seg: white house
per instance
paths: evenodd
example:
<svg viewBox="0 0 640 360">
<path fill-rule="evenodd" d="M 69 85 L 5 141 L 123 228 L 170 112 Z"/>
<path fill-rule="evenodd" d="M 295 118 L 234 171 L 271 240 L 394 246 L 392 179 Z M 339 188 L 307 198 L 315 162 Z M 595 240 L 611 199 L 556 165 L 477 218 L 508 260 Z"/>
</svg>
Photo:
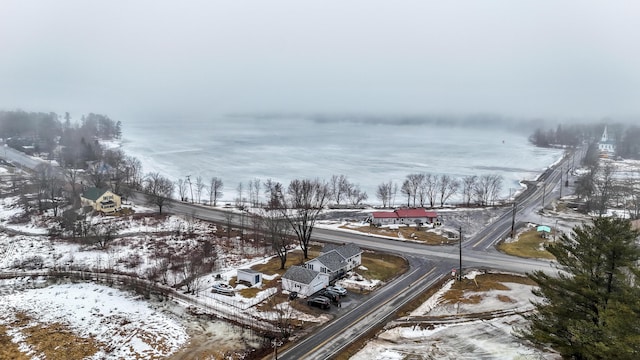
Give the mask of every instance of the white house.
<svg viewBox="0 0 640 360">
<path fill-rule="evenodd" d="M 343 245 L 327 244 L 323 249 L 320 256 L 308 261 L 302 266 L 293 266 L 289 268 L 282 278 L 282 290 L 295 291 L 304 296 L 308 296 L 326 287 L 334 280 L 340 277 L 349 271 L 361 265 L 361 258 L 362 250 L 355 244 L 350 243 Z"/>
<path fill-rule="evenodd" d="M 246 282 L 252 286 L 257 285 L 261 285 L 262 281 L 262 273 L 258 271 L 251 269 L 237 269 L 237 282 Z"/>
<path fill-rule="evenodd" d="M 291 292 L 297 292 L 300 296 L 307 297 L 324 288 L 329 285 L 329 275 L 300 266 L 291 266 L 282 277 L 282 289 Z"/>
<path fill-rule="evenodd" d="M 355 244 L 350 243 L 340 246 L 330 244 L 326 245 L 323 249 L 320 256 L 305 263 L 304 267 L 330 276 L 330 280 L 332 281 L 342 276 L 347 272 L 353 269 L 361 264 L 361 258 L 362 250 Z"/>
</svg>

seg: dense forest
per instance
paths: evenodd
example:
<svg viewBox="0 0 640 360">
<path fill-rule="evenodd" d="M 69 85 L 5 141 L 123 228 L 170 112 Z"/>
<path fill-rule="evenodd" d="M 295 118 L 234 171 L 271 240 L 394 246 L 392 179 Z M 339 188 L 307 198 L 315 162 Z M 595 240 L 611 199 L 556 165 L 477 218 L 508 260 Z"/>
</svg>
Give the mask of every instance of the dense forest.
<svg viewBox="0 0 640 360">
<path fill-rule="evenodd" d="M 121 121 L 115 121 L 104 115 L 90 113 L 82 116 L 79 122 L 72 122 L 70 114 L 66 112 L 63 117 L 53 113 L 14 111 L 0 111 L 0 135 L 5 141 L 8 146 L 31 155 L 38 154 L 52 160 L 57 160 L 61 165 L 70 164 L 83 168 L 87 162 L 98 160 L 101 152 L 98 140 L 120 139 L 121 135 Z"/>
<path fill-rule="evenodd" d="M 601 138 L 605 125 L 603 124 L 569 124 L 567 125 L 559 125 L 554 129 L 544 129 L 538 128 L 529 138 L 530 142 L 535 145 L 541 147 L 574 147 L 584 143 L 597 143 Z M 614 140 L 616 144 L 616 155 L 622 158 L 635 159 L 640 159 L 640 127 L 634 125 L 614 124 L 607 124 L 607 131 L 610 139 Z"/>
</svg>

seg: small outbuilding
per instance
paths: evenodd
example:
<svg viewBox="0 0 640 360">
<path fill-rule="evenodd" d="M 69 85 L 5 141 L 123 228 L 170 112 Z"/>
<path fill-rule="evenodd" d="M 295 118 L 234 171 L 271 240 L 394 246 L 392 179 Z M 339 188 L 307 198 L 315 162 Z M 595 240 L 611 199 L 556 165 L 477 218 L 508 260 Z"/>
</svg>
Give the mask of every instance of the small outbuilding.
<svg viewBox="0 0 640 360">
<path fill-rule="evenodd" d="M 251 269 L 237 269 L 237 282 L 242 283 L 246 283 L 251 286 L 258 285 L 262 285 L 262 273 L 258 271 Z"/>
</svg>

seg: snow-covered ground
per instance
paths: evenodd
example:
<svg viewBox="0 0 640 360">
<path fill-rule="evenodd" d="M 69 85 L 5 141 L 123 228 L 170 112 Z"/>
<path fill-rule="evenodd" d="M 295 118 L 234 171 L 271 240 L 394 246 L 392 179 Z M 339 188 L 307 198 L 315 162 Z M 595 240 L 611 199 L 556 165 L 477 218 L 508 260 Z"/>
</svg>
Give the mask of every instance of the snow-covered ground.
<svg viewBox="0 0 640 360">
<path fill-rule="evenodd" d="M 377 337 L 369 341 L 363 349 L 351 358 L 351 360 L 400 360 L 409 358 L 426 359 L 557 359 L 556 355 L 542 352 L 523 343 L 513 335 L 514 330 L 525 323 L 523 318 L 515 313 L 532 309 L 530 301 L 535 298 L 531 293 L 531 286 L 514 283 L 503 283 L 509 290 L 496 290 L 470 293 L 474 296 L 482 296 L 481 301 L 473 304 L 464 302 L 454 303 L 443 301 L 442 297 L 452 286 L 453 280 L 444 285 L 441 289 L 407 317 L 397 321 L 389 328 L 380 333 Z M 493 312 L 501 312 L 499 316 L 486 320 L 475 319 L 473 314 L 484 314 Z M 477 273 L 471 273 L 466 277 L 474 277 Z M 415 321 L 427 317 L 429 320 Z M 409 325 L 402 325 L 403 320 Z"/>
<path fill-rule="evenodd" d="M 90 283 L 53 285 L 42 288 L 26 289 L 5 294 L 0 297 L 0 324 L 8 326 L 13 339 L 25 353 L 32 355 L 37 354 L 31 346 L 27 344 L 22 329 L 27 326 L 58 323 L 65 325 L 80 338 L 93 338 L 102 349 L 88 359 L 151 358 L 166 357 L 176 351 L 187 342 L 189 338 L 184 325 L 169 315 L 152 309 L 148 303 L 129 293 L 101 285 Z M 31 320 L 26 326 L 12 327 L 18 313 L 27 315 Z M 5 291 L 11 285 L 4 285 Z"/>
<path fill-rule="evenodd" d="M 32 289 L 23 282 L 30 277 L 5 280 L 0 286 L 0 325 L 13 323 L 11 315 L 20 312 L 28 313 L 34 325 L 63 324 L 77 336 L 83 338 L 94 337 L 104 350 L 93 357 L 103 359 L 137 358 L 141 359 L 162 358 L 178 350 L 191 349 L 191 342 L 200 343 L 195 347 L 209 354 L 240 353 L 261 346 L 261 339 L 247 330 L 222 321 L 200 321 L 187 313 L 186 309 L 195 303 L 202 304 L 222 313 L 244 315 L 259 319 L 275 320 L 274 314 L 262 313 L 252 306 L 271 295 L 276 288 L 265 288 L 254 297 L 245 298 L 236 291 L 233 297 L 210 293 L 210 286 L 218 274 L 226 281 L 236 274 L 237 268 L 268 260 L 261 249 L 249 245 L 241 251 L 233 244 L 216 243 L 217 265 L 214 272 L 204 276 L 198 281 L 201 287 L 198 295 L 184 295 L 193 298 L 194 303 L 167 301 L 161 303 L 164 310 L 158 310 L 159 303 L 145 300 L 129 292 L 92 283 L 51 285 Z M 47 235 L 54 223 L 49 213 L 25 215 L 17 197 L 0 198 L 0 271 L 21 275 L 25 269 L 78 268 L 99 271 L 107 269 L 144 277 L 157 261 L 154 249 L 160 246 L 177 250 L 198 242 L 201 238 L 214 239 L 215 225 L 177 216 L 157 217 L 152 209 L 133 205 L 136 216 L 121 218 L 97 216 L 90 219 L 92 223 L 117 222 L 119 236 L 105 249 L 89 244 L 58 239 Z M 19 329 L 11 329 L 13 341 L 19 343 L 23 352 L 33 354 L 33 349 L 27 346 Z M 274 278 L 265 274 L 265 281 Z M 244 285 L 238 285 L 235 290 L 240 290 Z M 322 320 L 309 318 L 309 322 Z"/>
</svg>

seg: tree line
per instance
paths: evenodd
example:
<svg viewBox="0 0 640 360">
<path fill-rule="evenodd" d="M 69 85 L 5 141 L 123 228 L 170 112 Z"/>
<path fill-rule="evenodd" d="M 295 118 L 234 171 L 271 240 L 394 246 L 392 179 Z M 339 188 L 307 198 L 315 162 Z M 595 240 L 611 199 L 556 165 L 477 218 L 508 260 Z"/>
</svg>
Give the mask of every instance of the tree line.
<svg viewBox="0 0 640 360">
<path fill-rule="evenodd" d="M 602 216 L 611 208 L 623 210 L 629 218 L 634 219 L 640 218 L 640 171 L 636 170 L 629 170 L 624 176 L 620 176 L 616 171 L 616 169 L 610 161 L 601 161 L 598 155 L 599 153 L 596 142 L 588 147 L 583 162 L 586 171 L 579 175 L 575 183 L 575 193 L 580 201 L 584 204 L 583 211 L 588 213 L 595 212 L 598 216 Z"/>
<path fill-rule="evenodd" d="M 112 120 L 108 116 L 91 113 L 87 115 L 82 115 L 80 121 L 72 122 L 71 116 L 68 112 L 62 117 L 52 112 L 48 113 L 16 111 L 0 111 L 0 133 L 6 144 L 11 147 L 31 155 L 38 154 L 46 154 L 48 159 L 56 160 L 61 164 L 70 164 L 77 167 L 85 168 L 86 161 L 96 161 L 101 150 L 98 140 L 105 140 L 118 139 L 122 136 L 121 122 Z"/>
<path fill-rule="evenodd" d="M 546 129 L 538 128 L 529 136 L 529 141 L 536 146 L 541 147 L 576 147 L 583 143 L 589 143 L 596 142 L 600 140 L 604 130 L 605 124 L 560 124 L 554 129 Z M 633 125 L 628 125 L 616 123 L 606 125 L 609 138 L 616 142 L 616 156 L 631 159 L 640 159 L 640 127 Z"/>
</svg>

